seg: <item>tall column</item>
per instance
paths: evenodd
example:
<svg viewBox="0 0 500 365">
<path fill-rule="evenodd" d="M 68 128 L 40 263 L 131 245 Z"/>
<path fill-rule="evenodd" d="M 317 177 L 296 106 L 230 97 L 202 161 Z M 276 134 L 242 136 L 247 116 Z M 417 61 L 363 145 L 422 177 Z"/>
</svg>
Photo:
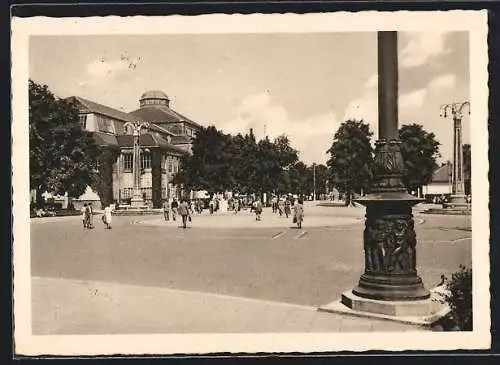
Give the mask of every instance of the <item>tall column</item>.
<svg viewBox="0 0 500 365">
<path fill-rule="evenodd" d="M 464 107 L 470 107 L 469 102 L 465 101 L 466 102 L 447 104 L 442 107 L 442 116 L 446 118 L 450 112 L 453 118 L 453 155 L 452 178 L 452 191 L 451 202 L 446 205 L 454 207 L 467 206 L 465 191 L 463 169 L 463 157 L 462 134 L 462 112 Z"/>
<path fill-rule="evenodd" d="M 141 173 L 140 146 L 140 132 L 142 128 L 147 128 L 148 124 L 146 123 L 133 122 L 128 122 L 125 124 L 125 128 L 131 128 L 133 135 L 133 186 L 133 192 L 131 201 L 131 205 L 136 206 L 144 206 L 144 202 L 142 194 L 140 187 Z"/>
<path fill-rule="evenodd" d="M 464 184 L 463 175 L 463 158 L 462 141 L 462 137 L 461 118 L 455 116 L 454 121 L 454 155 L 453 178 L 453 198 L 459 198 L 465 196 Z"/>
<path fill-rule="evenodd" d="M 373 171 L 374 181 L 371 193 L 356 201 L 366 206 L 366 217 L 364 235 L 365 268 L 357 287 L 351 292 L 358 297 L 384 301 L 414 301 L 429 298 L 430 294 L 424 287 L 421 278 L 417 275 L 416 262 L 416 239 L 412 210 L 412 206 L 422 201 L 409 194 L 403 180 L 404 162 L 401 154 L 398 127 L 398 75 L 397 32 L 378 32 L 378 94 L 379 120 L 378 124 L 379 138 L 376 144 Z M 352 305 L 352 300 L 343 296 L 343 304 Z"/>
</svg>

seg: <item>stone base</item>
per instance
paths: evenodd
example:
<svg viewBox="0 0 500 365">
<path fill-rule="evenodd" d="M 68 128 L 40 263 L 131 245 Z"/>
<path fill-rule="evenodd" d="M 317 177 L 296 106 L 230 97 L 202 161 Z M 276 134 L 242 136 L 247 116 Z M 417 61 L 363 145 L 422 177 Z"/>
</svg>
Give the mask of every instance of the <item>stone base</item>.
<svg viewBox="0 0 500 365">
<path fill-rule="evenodd" d="M 125 209 L 115 210 L 112 215 L 121 216 L 133 216 L 154 215 L 159 215 L 163 214 L 163 209 L 138 209 L 128 208 L 130 209 Z"/>
<path fill-rule="evenodd" d="M 131 199 L 131 206 L 135 208 L 141 208 L 146 209 L 149 207 L 143 202 L 145 201 L 141 198 L 137 198 L 135 197 Z"/>
<path fill-rule="evenodd" d="M 431 299 L 424 299 L 412 301 L 390 301 L 369 299 L 358 296 L 351 291 L 342 293 L 341 302 L 348 307 L 356 311 L 369 312 L 383 314 L 391 316 L 427 316 L 431 314 Z"/>
<path fill-rule="evenodd" d="M 449 208 L 434 208 L 423 211 L 422 213 L 427 214 L 431 214 L 450 215 L 471 215 L 471 210 L 469 209 L 464 209 L 448 207 Z"/>
<path fill-rule="evenodd" d="M 387 301 L 368 299 L 357 296 L 350 291 L 342 294 L 341 300 L 339 300 L 318 308 L 319 311 L 370 318 L 383 319 L 403 323 L 425 326 L 430 326 L 449 313 L 450 309 L 447 305 L 441 302 L 442 295 L 435 291 L 431 291 L 431 298 L 422 300 L 412 301 Z"/>
<path fill-rule="evenodd" d="M 360 278 L 358 285 L 351 291 L 355 296 L 382 301 L 408 301 L 415 302 L 415 301 L 428 299 L 430 295 L 429 291 L 425 289 L 421 279 L 418 275 L 414 274 L 399 275 L 391 276 L 378 274 L 364 273 Z"/>
</svg>

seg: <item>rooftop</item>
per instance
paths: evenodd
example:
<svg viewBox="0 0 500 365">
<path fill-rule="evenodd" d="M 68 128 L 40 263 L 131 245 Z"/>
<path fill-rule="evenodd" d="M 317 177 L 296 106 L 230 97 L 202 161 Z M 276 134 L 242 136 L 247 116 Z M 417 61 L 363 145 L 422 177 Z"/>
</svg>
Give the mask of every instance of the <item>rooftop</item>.
<svg viewBox="0 0 500 365">
<path fill-rule="evenodd" d="M 141 95 L 140 100 L 147 99 L 164 99 L 169 100 L 168 96 L 163 92 L 159 90 L 149 90 L 151 91 L 147 91 Z"/>
<path fill-rule="evenodd" d="M 450 182 L 451 168 L 451 164 L 445 164 L 434 171 L 431 183 L 448 183 Z"/>
<path fill-rule="evenodd" d="M 94 113 L 103 115 L 126 122 L 133 122 L 138 119 L 132 115 L 110 107 L 94 102 L 78 96 L 72 96 L 67 99 L 73 100 L 80 104 L 83 108 L 80 109 L 81 112 Z"/>
<path fill-rule="evenodd" d="M 129 113 L 134 117 L 136 117 L 148 122 L 158 124 L 167 124 L 184 122 L 197 128 L 202 128 L 202 126 L 170 108 L 166 106 L 162 105 L 157 105 L 153 106 L 146 106 Z"/>
</svg>

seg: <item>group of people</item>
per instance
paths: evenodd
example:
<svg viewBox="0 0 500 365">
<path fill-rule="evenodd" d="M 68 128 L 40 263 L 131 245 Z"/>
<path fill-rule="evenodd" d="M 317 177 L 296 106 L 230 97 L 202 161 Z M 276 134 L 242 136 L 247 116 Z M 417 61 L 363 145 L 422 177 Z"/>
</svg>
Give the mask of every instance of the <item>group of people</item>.
<svg viewBox="0 0 500 365">
<path fill-rule="evenodd" d="M 192 201 L 186 198 L 182 198 L 179 203 L 175 197 L 171 202 L 165 201 L 163 205 L 163 212 L 165 221 L 171 220 L 176 221 L 177 216 L 180 215 L 182 219 L 182 228 L 187 228 L 187 221 L 192 222 L 192 213 L 195 211 L 199 213 L 203 212 L 203 203 L 200 199 Z M 304 208 L 302 199 L 294 199 L 288 196 L 283 198 L 273 197 L 271 201 L 273 213 L 279 213 L 280 217 L 284 216 L 287 218 L 292 215 L 293 208 L 293 221 L 300 229 L 304 218 Z M 252 203 L 250 208 L 255 214 L 255 221 L 262 221 L 263 205 L 261 200 L 258 196 Z M 228 210 L 232 209 L 236 215 L 240 209 L 242 204 L 239 199 L 232 199 L 230 204 Z M 216 209 L 217 204 L 216 199 L 211 199 L 208 204 L 210 214 L 213 214 Z"/>
<path fill-rule="evenodd" d="M 281 198 L 274 196 L 271 200 L 272 213 L 279 213 L 281 218 L 284 214 L 288 218 L 292 213 L 292 207 L 293 209 L 293 221 L 300 229 L 304 218 L 304 211 L 303 200 L 299 198 L 300 199 L 293 200 L 289 197 Z M 252 207 L 256 215 L 256 220 L 260 222 L 263 209 L 260 199 L 256 199 Z"/>
<path fill-rule="evenodd" d="M 83 224 L 83 229 L 94 229 L 94 213 L 93 208 L 91 203 L 85 203 L 81 208 Z M 109 204 L 104 210 L 104 214 L 102 216 L 102 220 L 105 225 L 105 229 L 111 229 L 112 212 L 112 208 Z"/>
<path fill-rule="evenodd" d="M 165 221 L 170 221 L 170 213 L 171 213 L 173 221 L 176 221 L 177 215 L 180 215 L 182 220 L 182 226 L 185 230 L 187 227 L 187 222 L 192 220 L 191 214 L 193 211 L 193 203 L 191 203 L 185 198 L 181 199 L 180 204 L 175 197 L 169 205 L 169 201 L 165 201 L 163 207 L 164 217 Z"/>
</svg>

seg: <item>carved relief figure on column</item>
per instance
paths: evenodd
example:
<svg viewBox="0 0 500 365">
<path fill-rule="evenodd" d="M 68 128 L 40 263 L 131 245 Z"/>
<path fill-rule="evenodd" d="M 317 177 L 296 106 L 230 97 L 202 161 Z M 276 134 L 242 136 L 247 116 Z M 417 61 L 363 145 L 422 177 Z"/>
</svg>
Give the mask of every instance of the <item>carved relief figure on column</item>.
<svg viewBox="0 0 500 365">
<path fill-rule="evenodd" d="M 394 219 L 393 217 L 380 217 L 367 222 L 364 234 L 365 264 L 366 273 L 391 273 L 395 274 L 414 273 L 416 264 L 415 257 L 416 236 L 413 227 L 413 220 L 411 216 Z"/>
</svg>

